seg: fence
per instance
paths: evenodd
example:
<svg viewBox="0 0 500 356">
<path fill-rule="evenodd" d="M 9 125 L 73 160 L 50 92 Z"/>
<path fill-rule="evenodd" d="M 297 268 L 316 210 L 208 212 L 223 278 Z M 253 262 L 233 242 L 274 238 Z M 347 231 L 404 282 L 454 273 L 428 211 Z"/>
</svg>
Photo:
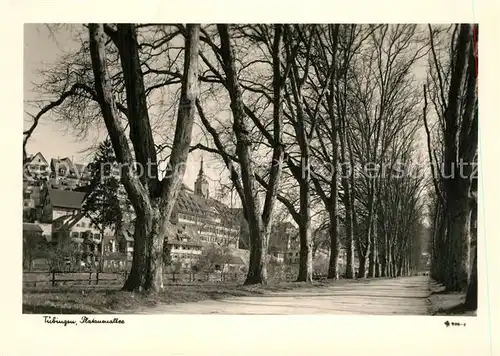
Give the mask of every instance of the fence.
<svg viewBox="0 0 500 356">
<path fill-rule="evenodd" d="M 27 287 L 48 286 L 115 286 L 122 285 L 128 276 L 128 272 L 57 272 L 53 271 L 49 272 L 23 272 L 23 286 Z M 244 274 L 237 272 L 230 273 L 204 272 L 191 273 L 181 272 L 170 272 L 163 275 L 164 282 L 171 284 L 186 283 L 226 282 L 239 282 L 244 280 Z"/>
<path fill-rule="evenodd" d="M 23 272 L 23 286 L 27 287 L 52 286 L 116 286 L 123 285 L 128 275 L 128 269 L 124 271 L 105 269 L 104 272 L 90 271 L 27 271 Z M 173 270 L 167 267 L 164 271 L 163 279 L 165 284 L 178 284 L 219 283 L 230 282 L 241 283 L 245 280 L 246 274 L 246 270 L 230 270 L 225 272 L 219 271 L 192 271 L 187 269 Z M 290 267 L 270 265 L 268 268 L 268 277 L 270 281 L 275 282 L 292 281 L 296 280 L 298 271 L 297 267 Z M 318 275 L 313 279 L 320 279 Z"/>
<path fill-rule="evenodd" d="M 23 286 L 30 286 L 34 287 L 41 286 L 58 286 L 77 285 L 81 286 L 86 285 L 90 286 L 105 285 L 109 286 L 112 285 L 122 285 L 126 277 L 125 273 L 115 273 L 83 272 L 57 272 L 53 271 L 49 272 L 39 272 L 23 272 Z"/>
</svg>

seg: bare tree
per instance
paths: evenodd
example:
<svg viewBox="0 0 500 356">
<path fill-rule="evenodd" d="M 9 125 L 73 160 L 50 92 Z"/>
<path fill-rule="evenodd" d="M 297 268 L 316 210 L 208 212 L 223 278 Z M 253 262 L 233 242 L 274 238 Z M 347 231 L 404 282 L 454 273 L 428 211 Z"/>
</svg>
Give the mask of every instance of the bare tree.
<svg viewBox="0 0 500 356">
<path fill-rule="evenodd" d="M 150 124 L 142 70 L 139 59 L 136 27 L 131 24 L 119 25 L 115 28 L 109 25 L 91 24 L 89 28 L 90 50 L 95 81 L 95 90 L 102 113 L 118 162 L 127 169 L 122 169 L 122 181 L 136 213 L 136 221 L 134 235 L 134 251 L 132 269 L 123 289 L 156 292 L 163 288 L 162 272 L 163 268 L 162 255 L 166 223 L 170 218 L 181 185 L 190 144 L 195 111 L 195 103 L 198 91 L 198 57 L 199 25 L 189 25 L 184 63 L 184 70 L 175 137 L 167 173 L 161 181 L 158 179 L 157 158 Z M 130 126 L 130 135 L 135 153 L 135 160 L 144 168 L 153 166 L 152 171 L 138 178 L 133 170 L 134 158 L 128 144 L 120 119 L 106 63 L 105 32 L 118 48 L 126 87 L 128 121 Z"/>
<path fill-rule="evenodd" d="M 450 57 L 444 58 L 438 55 L 440 43 L 435 41 L 438 32 L 429 25 L 432 54 L 431 60 L 432 70 L 429 76 L 428 87 L 424 89 L 426 107 L 423 112 L 424 122 L 428 138 L 428 146 L 429 160 L 434 164 L 433 183 L 437 199 L 435 208 L 433 240 L 435 245 L 432 273 L 433 277 L 444 284 L 449 291 L 460 291 L 469 286 L 468 301 L 469 306 L 477 305 L 477 281 L 476 252 L 472 250 L 472 222 L 476 204 L 474 184 L 478 137 L 478 121 L 476 64 L 477 56 L 474 39 L 474 33 L 478 27 L 468 24 L 454 25 L 449 40 L 445 45 Z M 430 100 L 437 117 L 436 129 L 432 128 L 427 117 L 428 100 Z"/>
<path fill-rule="evenodd" d="M 272 43 L 272 57 L 271 64 L 273 76 L 273 88 L 274 102 L 272 118 L 273 126 L 272 140 L 277 143 L 272 150 L 272 161 L 267 182 L 268 188 L 265 194 L 263 208 L 261 208 L 256 181 L 256 170 L 253 155 L 256 151 L 252 146 L 253 140 L 250 123 L 257 125 L 263 125 L 253 110 L 245 104 L 243 96 L 243 87 L 238 75 L 236 53 L 239 48 L 233 39 L 237 36 L 230 34 L 231 26 L 225 25 L 217 25 L 217 33 L 220 40 L 220 47 L 216 45 L 213 39 L 205 32 L 204 41 L 208 43 L 218 63 L 213 66 L 205 56 L 203 60 L 214 77 L 213 81 L 223 84 L 228 93 L 233 120 L 232 129 L 233 139 L 229 138 L 236 147 L 233 154 L 224 143 L 220 133 L 212 125 L 205 114 L 202 105 L 198 102 L 198 111 L 203 124 L 212 137 L 215 148 L 211 148 L 199 144 L 196 148 L 219 154 L 229 170 L 231 180 L 241 200 L 245 217 L 248 224 L 250 239 L 250 260 L 247 278 L 245 284 L 267 283 L 267 271 L 266 267 L 267 259 L 268 238 L 272 222 L 272 213 L 275 201 L 282 168 L 283 151 L 280 143 L 282 126 L 281 91 L 282 85 L 281 63 L 282 37 L 283 30 L 281 25 L 275 25 Z M 223 75 L 217 66 L 222 67 Z"/>
</svg>

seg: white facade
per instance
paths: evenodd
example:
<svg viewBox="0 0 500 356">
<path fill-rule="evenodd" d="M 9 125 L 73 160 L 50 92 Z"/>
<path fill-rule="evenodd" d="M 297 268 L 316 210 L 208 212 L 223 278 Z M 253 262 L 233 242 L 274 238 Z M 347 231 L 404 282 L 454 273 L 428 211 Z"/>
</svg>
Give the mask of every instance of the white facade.
<svg viewBox="0 0 500 356">
<path fill-rule="evenodd" d="M 204 243 L 213 243 L 222 246 L 226 246 L 238 249 L 239 247 L 239 237 L 240 231 L 238 227 L 230 227 L 222 225 L 220 217 L 212 219 L 208 218 L 203 218 L 182 213 L 178 213 L 178 225 L 186 225 L 195 230 L 198 235 L 198 238 Z"/>
<path fill-rule="evenodd" d="M 188 243 L 187 238 L 182 241 L 169 242 L 170 246 L 170 255 L 173 263 L 180 263 L 182 268 L 189 268 L 195 265 L 199 258 L 202 252 L 202 247 L 193 245 Z"/>
</svg>

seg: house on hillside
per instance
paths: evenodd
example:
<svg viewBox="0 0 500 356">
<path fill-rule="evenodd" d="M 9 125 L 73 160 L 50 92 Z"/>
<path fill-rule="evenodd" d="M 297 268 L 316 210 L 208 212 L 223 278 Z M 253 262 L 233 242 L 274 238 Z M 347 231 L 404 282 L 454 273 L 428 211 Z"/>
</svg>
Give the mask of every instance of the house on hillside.
<svg viewBox="0 0 500 356">
<path fill-rule="evenodd" d="M 96 244 L 100 244 L 102 239 L 101 234 L 96 228 L 92 226 L 90 219 L 81 212 L 81 208 L 86 194 L 81 192 L 48 188 L 44 192 L 40 212 L 40 221 L 43 223 L 52 223 L 52 237 L 53 243 L 62 243 L 65 239 L 69 239 L 78 245 L 81 245 L 85 239 L 90 239 Z"/>
<path fill-rule="evenodd" d="M 32 223 L 23 223 L 23 238 L 42 238 L 43 236 L 43 229 L 38 225 L 40 224 Z"/>
<path fill-rule="evenodd" d="M 81 164 L 75 163 L 68 157 L 60 159 L 56 158 L 51 159 L 50 166 L 50 172 L 49 181 L 50 187 L 68 190 L 72 190 L 78 187 L 89 185 L 91 178 L 91 172 L 89 166 Z"/>
<path fill-rule="evenodd" d="M 23 222 L 33 222 L 35 219 L 36 208 L 40 203 L 40 195 L 44 185 L 47 181 L 50 173 L 49 166 L 44 156 L 40 152 L 32 156 L 29 156 L 23 167 Z"/>
<path fill-rule="evenodd" d="M 27 161 L 24 165 L 24 173 L 25 175 L 35 179 L 45 179 L 49 177 L 50 172 L 49 165 L 47 161 L 40 151 L 34 155 L 29 156 Z"/>
<path fill-rule="evenodd" d="M 291 222 L 280 222 L 273 225 L 269 242 L 269 252 L 273 259 L 277 261 L 289 264 L 295 264 L 299 262 L 299 255 L 300 249 L 298 228 L 294 226 Z"/>
</svg>

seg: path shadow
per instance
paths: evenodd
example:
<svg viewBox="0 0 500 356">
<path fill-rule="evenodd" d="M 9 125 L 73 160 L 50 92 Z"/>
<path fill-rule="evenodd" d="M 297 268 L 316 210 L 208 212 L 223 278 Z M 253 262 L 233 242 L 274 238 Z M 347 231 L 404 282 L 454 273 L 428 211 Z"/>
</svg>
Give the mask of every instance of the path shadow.
<svg viewBox="0 0 500 356">
<path fill-rule="evenodd" d="M 472 310 L 466 307 L 464 303 L 460 303 L 462 304 L 457 305 L 447 308 L 442 308 L 438 310 L 433 314 L 436 315 L 449 315 L 454 316 L 458 315 L 468 317 L 476 317 L 477 315 L 477 308 L 476 310 Z"/>
</svg>

